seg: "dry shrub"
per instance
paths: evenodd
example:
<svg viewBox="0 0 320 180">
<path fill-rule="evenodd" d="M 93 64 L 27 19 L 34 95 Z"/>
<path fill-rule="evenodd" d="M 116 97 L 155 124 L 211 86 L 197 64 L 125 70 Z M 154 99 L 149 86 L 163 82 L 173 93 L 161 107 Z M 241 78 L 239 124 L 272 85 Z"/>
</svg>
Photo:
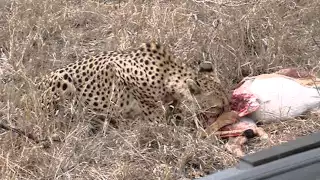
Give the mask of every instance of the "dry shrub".
<svg viewBox="0 0 320 180">
<path fill-rule="evenodd" d="M 13 132 L 1 130 L 0 139 L 1 143 L 0 168 L 1 179 L 170 179 L 189 178 L 209 173 L 234 165 L 237 161 L 233 156 L 227 153 L 223 147 L 223 143 L 213 138 L 205 139 L 197 139 L 192 128 L 171 126 L 164 124 L 155 125 L 140 121 L 119 123 L 117 128 L 107 121 L 101 131 L 92 133 L 89 119 L 98 119 L 79 111 L 69 111 L 55 118 L 47 119 L 39 108 L 38 95 L 35 86 L 39 77 L 48 72 L 78 59 L 90 49 L 98 50 L 122 50 L 137 46 L 144 41 L 157 40 L 167 45 L 179 60 L 193 66 L 204 60 L 212 61 L 217 68 L 220 77 L 225 83 L 227 89 L 245 76 L 271 72 L 284 67 L 299 66 L 318 73 L 320 50 L 320 2 L 316 0 L 248 1 L 244 0 L 206 1 L 185 0 L 165 1 L 156 0 L 152 1 L 135 0 L 119 1 L 61 0 L 1 0 L 0 5 L 0 47 L 12 69 L 6 76 L 11 77 L 0 84 L 0 106 L 1 122 L 33 134 L 39 139 L 49 138 L 51 143 L 45 148 L 29 139 L 18 135 Z M 320 130 L 319 119 L 316 115 L 309 118 L 268 125 L 264 128 L 271 134 L 271 142 L 261 142 L 253 139 L 246 148 L 248 153 L 277 144 L 296 136 L 308 134 Z"/>
</svg>

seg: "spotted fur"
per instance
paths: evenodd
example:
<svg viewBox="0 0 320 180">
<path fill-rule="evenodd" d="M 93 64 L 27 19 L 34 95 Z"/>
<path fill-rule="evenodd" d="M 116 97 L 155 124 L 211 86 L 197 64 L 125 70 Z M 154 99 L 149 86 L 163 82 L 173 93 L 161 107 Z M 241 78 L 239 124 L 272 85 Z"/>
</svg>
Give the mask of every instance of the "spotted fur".
<svg viewBox="0 0 320 180">
<path fill-rule="evenodd" d="M 196 70 L 175 62 L 173 57 L 169 51 L 162 45 L 155 43 L 144 43 L 138 48 L 123 52 L 117 51 L 102 52 L 95 55 L 87 55 L 81 60 L 66 66 L 53 72 L 45 78 L 41 86 L 42 92 L 41 98 L 44 107 L 50 107 L 68 99 L 74 98 L 86 107 L 94 111 L 106 114 L 112 113 L 125 118 L 131 118 L 132 111 L 139 116 L 151 121 L 160 120 L 164 118 L 167 111 L 163 106 L 170 103 L 180 107 L 183 105 L 194 114 L 197 112 L 203 112 L 217 106 L 220 108 L 228 105 L 228 99 L 224 91 L 219 82 L 215 81 L 216 77 L 212 76 L 207 73 L 200 73 Z"/>
</svg>

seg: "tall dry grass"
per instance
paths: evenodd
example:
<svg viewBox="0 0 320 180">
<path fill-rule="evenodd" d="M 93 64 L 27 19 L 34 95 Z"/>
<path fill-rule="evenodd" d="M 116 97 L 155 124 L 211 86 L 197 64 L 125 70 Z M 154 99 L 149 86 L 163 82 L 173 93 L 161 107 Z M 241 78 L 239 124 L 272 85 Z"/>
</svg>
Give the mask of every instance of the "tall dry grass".
<svg viewBox="0 0 320 180">
<path fill-rule="evenodd" d="M 205 139 L 197 139 L 189 128 L 171 126 L 164 124 L 152 126 L 144 122 L 121 122 L 116 129 L 111 124 L 105 123 L 101 131 L 92 134 L 89 119 L 97 119 L 80 112 L 67 110 L 64 116 L 48 119 L 39 108 L 37 100 L 38 96 L 35 85 L 43 74 L 74 61 L 78 59 L 90 49 L 101 50 L 122 50 L 137 46 L 144 41 L 157 40 L 167 45 L 178 59 L 194 67 L 200 62 L 206 60 L 212 61 L 217 68 L 220 77 L 225 83 L 227 89 L 245 76 L 271 72 L 284 67 L 299 66 L 317 73 L 319 68 L 320 46 L 320 0 L 255 0 L 251 1 L 241 0 L 206 1 L 202 0 L 174 0 L 170 1 L 160 0 L 145 1 L 141 0 L 115 1 L 66 0 L 0 0 L 0 46 L 3 57 L 0 64 L 3 71 L 0 86 L 0 119 L 2 123 L 21 129 L 41 140 L 49 137 L 47 144 L 41 145 L 12 131 L 0 130 L 0 179 L 180 179 L 204 175 L 236 164 L 236 159 L 225 151 L 220 141 L 213 138 Z M 267 142 L 252 141 L 245 151 L 250 152 L 277 144 L 297 136 L 320 130 L 319 118 L 313 115 L 312 118 L 296 120 L 265 126 L 272 138 Z"/>
</svg>

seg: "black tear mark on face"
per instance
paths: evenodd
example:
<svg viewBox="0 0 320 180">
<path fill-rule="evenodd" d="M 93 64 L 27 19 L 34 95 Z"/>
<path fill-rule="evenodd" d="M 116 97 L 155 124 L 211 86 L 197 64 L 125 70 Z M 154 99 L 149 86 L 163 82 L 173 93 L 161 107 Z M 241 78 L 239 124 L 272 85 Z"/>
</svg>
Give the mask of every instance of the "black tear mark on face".
<svg viewBox="0 0 320 180">
<path fill-rule="evenodd" d="M 198 86 L 200 87 L 200 85 L 198 81 L 195 81 Z"/>
</svg>

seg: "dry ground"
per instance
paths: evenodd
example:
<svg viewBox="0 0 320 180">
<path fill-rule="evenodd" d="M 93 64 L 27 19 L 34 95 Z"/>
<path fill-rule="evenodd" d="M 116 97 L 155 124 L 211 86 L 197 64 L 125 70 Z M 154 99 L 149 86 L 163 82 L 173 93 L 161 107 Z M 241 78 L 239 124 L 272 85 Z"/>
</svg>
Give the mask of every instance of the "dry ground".
<svg viewBox="0 0 320 180">
<path fill-rule="evenodd" d="M 189 127 L 178 127 L 161 124 L 155 127 L 140 121 L 121 124 L 116 129 L 106 123 L 102 130 L 93 135 L 90 131 L 89 117 L 81 112 L 51 119 L 47 119 L 39 109 L 35 87 L 37 77 L 77 59 L 89 48 L 99 50 L 121 50 L 139 45 L 140 43 L 154 39 L 168 45 L 176 57 L 193 67 L 205 59 L 214 62 L 227 89 L 245 76 L 276 71 L 283 67 L 299 66 L 317 72 L 319 68 L 320 52 L 320 1 L 315 0 L 151 0 L 105 1 L 104 4 L 89 0 L 0 0 L 0 48 L 8 59 L 8 64 L 1 60 L 1 67 L 7 69 L 0 84 L 0 122 L 33 134 L 40 139 L 57 135 L 62 136 L 62 142 L 53 140 L 44 147 L 27 138 L 18 136 L 16 133 L 0 129 L 0 179 L 168 179 L 191 178 L 196 174 L 205 174 L 234 165 L 238 161 L 223 148 L 223 143 L 213 138 L 197 140 Z M 260 142 L 254 139 L 245 147 L 248 153 L 277 144 L 299 136 L 320 130 L 320 119 L 315 115 L 309 115 L 305 118 L 264 126 L 272 138 L 267 142 Z"/>
</svg>

